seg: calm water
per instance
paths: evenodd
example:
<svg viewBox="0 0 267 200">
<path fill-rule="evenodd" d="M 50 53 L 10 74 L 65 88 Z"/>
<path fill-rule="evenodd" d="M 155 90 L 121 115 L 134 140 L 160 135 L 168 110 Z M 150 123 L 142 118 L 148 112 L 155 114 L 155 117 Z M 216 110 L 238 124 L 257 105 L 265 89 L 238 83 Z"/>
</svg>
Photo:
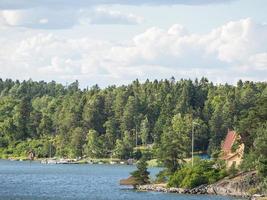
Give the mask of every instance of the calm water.
<svg viewBox="0 0 267 200">
<path fill-rule="evenodd" d="M 185 199 L 192 200 L 210 200 L 208 199 L 222 200 L 233 199 L 228 197 L 210 196 L 187 196 L 183 195 L 148 192 L 139 192 L 123 187 L 118 184 L 119 180 L 128 176 L 130 172 L 134 170 L 134 166 L 123 166 L 101 165 L 44 165 L 36 162 L 32 163 L 27 162 L 7 161 L 0 160 L 0 200 L 62 200 L 60 199 L 69 200 L 175 200 L 181 200 Z M 154 174 L 159 170 L 156 168 L 151 169 L 152 174 Z"/>
</svg>

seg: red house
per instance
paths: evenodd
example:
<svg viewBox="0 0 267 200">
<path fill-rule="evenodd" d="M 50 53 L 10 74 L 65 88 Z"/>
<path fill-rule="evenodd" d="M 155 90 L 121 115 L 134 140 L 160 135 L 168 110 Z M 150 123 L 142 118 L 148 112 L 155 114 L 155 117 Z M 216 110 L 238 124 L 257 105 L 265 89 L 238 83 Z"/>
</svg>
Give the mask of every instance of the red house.
<svg viewBox="0 0 267 200">
<path fill-rule="evenodd" d="M 240 137 L 235 131 L 231 131 L 229 129 L 226 137 L 222 145 L 222 157 L 221 157 L 226 163 L 226 167 L 229 168 L 233 165 L 235 166 L 239 166 L 241 164 L 244 152 L 244 144 L 242 144 L 238 141 L 240 141 Z"/>
</svg>

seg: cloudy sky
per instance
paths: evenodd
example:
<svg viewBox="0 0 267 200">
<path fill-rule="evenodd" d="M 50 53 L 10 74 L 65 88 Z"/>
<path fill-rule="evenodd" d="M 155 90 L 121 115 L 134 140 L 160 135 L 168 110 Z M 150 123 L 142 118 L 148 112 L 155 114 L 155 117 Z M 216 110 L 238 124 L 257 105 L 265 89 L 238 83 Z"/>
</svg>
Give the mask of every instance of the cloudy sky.
<svg viewBox="0 0 267 200">
<path fill-rule="evenodd" d="M 81 87 L 91 86 L 97 83 L 103 87 L 114 84 L 126 84 L 137 78 L 140 80 L 169 78 L 173 75 L 176 79 L 185 78 L 199 78 L 204 76 L 216 83 L 234 83 L 239 79 L 261 81 L 267 81 L 267 0 L 74 0 L 46 0 L 42 1 L 30 0 L 0 0 L 0 78 L 9 78 L 22 80 L 27 79 L 51 81 L 55 80 L 64 84 L 79 80 Z"/>
</svg>

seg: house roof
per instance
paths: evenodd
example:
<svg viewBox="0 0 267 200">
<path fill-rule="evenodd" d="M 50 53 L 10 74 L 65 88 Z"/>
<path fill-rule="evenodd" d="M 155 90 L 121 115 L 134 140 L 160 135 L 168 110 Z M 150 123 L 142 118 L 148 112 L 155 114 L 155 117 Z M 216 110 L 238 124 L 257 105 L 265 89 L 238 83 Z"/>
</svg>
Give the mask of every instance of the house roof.
<svg viewBox="0 0 267 200">
<path fill-rule="evenodd" d="M 236 139 L 237 133 L 236 135 L 235 131 L 228 131 L 226 138 L 223 144 L 222 149 L 224 151 L 231 151 L 231 149 Z"/>
</svg>

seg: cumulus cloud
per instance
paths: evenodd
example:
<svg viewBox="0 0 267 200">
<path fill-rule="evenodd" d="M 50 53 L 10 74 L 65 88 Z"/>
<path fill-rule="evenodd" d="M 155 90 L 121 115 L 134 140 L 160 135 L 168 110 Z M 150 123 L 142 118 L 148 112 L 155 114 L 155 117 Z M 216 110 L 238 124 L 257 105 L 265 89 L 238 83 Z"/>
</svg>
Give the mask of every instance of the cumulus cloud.
<svg viewBox="0 0 267 200">
<path fill-rule="evenodd" d="M 72 9 L 66 9 L 59 11 L 54 9 L 50 10 L 47 8 L 35 8 L 19 10 L 6 10 L 0 11 L 0 23 L 1 23 L 7 26 L 16 26 L 32 28 L 51 29 L 62 29 L 71 27 L 78 24 L 133 24 L 137 24 L 142 22 L 142 18 L 132 14 L 124 14 L 118 11 L 111 10 L 103 7 L 97 7 L 95 8 L 74 10 Z"/>
<path fill-rule="evenodd" d="M 154 27 L 132 38 L 131 40 L 118 43 L 107 41 L 103 41 L 93 40 L 87 37 L 79 38 L 70 38 L 58 37 L 51 34 L 41 34 L 33 36 L 26 36 L 22 41 L 8 41 L 0 40 L 0 73 L 6 77 L 13 77 L 16 75 L 25 78 L 33 77 L 32 78 L 49 80 L 53 79 L 58 80 L 67 80 L 80 79 L 84 84 L 93 83 L 99 83 L 103 85 L 118 83 L 125 83 L 136 78 L 144 79 L 149 78 L 164 78 L 174 76 L 183 78 L 206 76 L 216 82 L 234 82 L 238 79 L 244 77 L 251 80 L 266 80 L 267 66 L 267 24 L 259 24 L 250 19 L 243 19 L 239 21 L 233 21 L 215 29 L 206 34 L 193 34 L 188 31 L 182 26 L 177 24 L 172 26 L 167 30 Z"/>
<path fill-rule="evenodd" d="M 145 5 L 179 5 L 177 4 L 194 5 L 212 4 L 221 3 L 227 3 L 235 0 L 74 0 L 76 1 L 68 0 L 46 0 L 42 1 L 30 0 L 0 0 L 0 25 L 13 26 L 18 26 L 30 28 L 59 29 L 68 28 L 78 24 L 138 24 L 143 21 L 142 17 L 136 16 L 133 14 L 125 14 L 117 11 L 101 8 L 104 6 L 119 5 L 130 5 L 134 6 Z"/>
<path fill-rule="evenodd" d="M 30 28 L 57 29 L 62 29 L 71 27 L 75 25 L 84 24 L 138 24 L 143 21 L 142 17 L 136 16 L 133 14 L 125 14 L 117 11 L 101 8 L 98 7 L 117 5 L 130 5 L 134 6 L 143 5 L 175 5 L 179 4 L 194 5 L 200 5 L 222 3 L 227 3 L 236 0 L 134 0 L 74 0 L 47 0 L 43 1 L 23 0 L 0 0 L 0 26 L 18 26 Z"/>
<path fill-rule="evenodd" d="M 17 10 L 5 10 L 1 12 L 0 13 L 5 25 L 10 26 L 18 26 L 32 28 L 65 28 L 73 26 L 76 22 L 78 17 L 77 13 L 73 12 L 70 10 L 66 10 L 59 12 L 49 10 L 45 9 L 41 9 L 35 8 L 37 9 Z"/>
<path fill-rule="evenodd" d="M 92 10 L 81 10 L 79 11 L 80 17 L 79 21 L 83 24 L 138 24 L 142 22 L 143 20 L 143 18 L 130 13 L 131 14 L 124 14 L 119 11 L 113 10 L 108 9 L 104 7 L 98 7 Z"/>
<path fill-rule="evenodd" d="M 267 71 L 267 52 L 265 52 L 263 53 L 255 54 L 249 57 L 248 60 L 249 61 L 248 63 L 249 65 L 245 67 L 247 68 L 248 70 L 250 66 L 256 66 L 254 67 L 258 70 Z"/>
</svg>

